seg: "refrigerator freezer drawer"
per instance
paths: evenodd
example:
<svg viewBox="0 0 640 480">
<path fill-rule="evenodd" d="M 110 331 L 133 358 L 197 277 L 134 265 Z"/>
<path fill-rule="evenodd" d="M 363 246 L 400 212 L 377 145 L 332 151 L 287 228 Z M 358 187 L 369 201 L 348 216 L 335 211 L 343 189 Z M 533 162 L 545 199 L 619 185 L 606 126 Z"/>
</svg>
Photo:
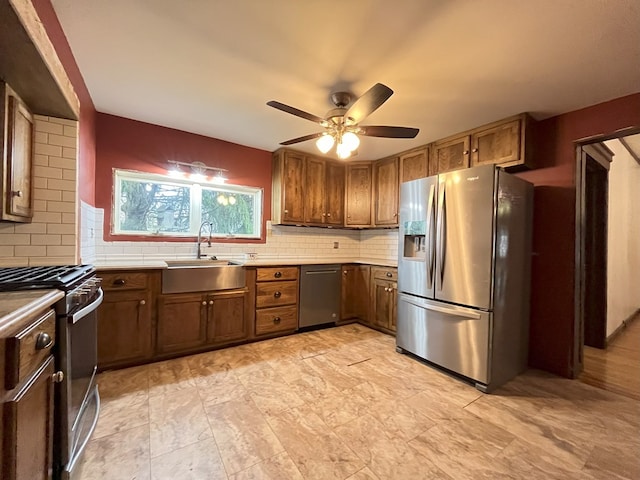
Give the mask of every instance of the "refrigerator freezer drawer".
<svg viewBox="0 0 640 480">
<path fill-rule="evenodd" d="M 491 313 L 446 304 L 400 293 L 398 300 L 397 346 L 424 359 L 486 385 L 490 382 L 489 373 L 489 354 Z"/>
</svg>

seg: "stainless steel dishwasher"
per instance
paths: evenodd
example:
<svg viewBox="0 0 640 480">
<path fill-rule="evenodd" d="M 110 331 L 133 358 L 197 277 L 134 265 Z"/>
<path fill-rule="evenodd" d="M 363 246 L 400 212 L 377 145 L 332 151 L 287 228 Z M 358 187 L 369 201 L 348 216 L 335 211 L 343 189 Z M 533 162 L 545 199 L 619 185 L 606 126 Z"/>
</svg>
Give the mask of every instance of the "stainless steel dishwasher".
<svg viewBox="0 0 640 480">
<path fill-rule="evenodd" d="M 331 323 L 339 320 L 341 299 L 341 281 L 339 264 L 330 264 L 328 265 L 303 265 L 301 269 L 300 292 L 299 327 L 301 328 Z"/>
</svg>

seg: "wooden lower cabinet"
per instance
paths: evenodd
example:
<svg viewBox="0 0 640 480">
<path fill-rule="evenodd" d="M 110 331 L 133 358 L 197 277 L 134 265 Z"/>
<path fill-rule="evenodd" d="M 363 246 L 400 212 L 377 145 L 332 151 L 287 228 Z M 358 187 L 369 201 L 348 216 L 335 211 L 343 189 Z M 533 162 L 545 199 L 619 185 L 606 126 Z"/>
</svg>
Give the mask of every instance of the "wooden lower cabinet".
<svg viewBox="0 0 640 480">
<path fill-rule="evenodd" d="M 49 356 L 32 377 L 26 382 L 22 388 L 18 388 L 13 397 L 3 403 L 2 440 L 3 444 L 2 467 L 2 480 L 48 480 L 52 478 L 53 462 L 52 454 L 53 440 L 53 408 L 54 386 L 52 378 L 54 373 L 54 356 Z"/>
<path fill-rule="evenodd" d="M 247 289 L 205 294 L 179 294 L 161 295 L 158 300 L 158 314 L 156 348 L 158 354 L 183 353 L 202 350 L 206 346 L 220 345 L 242 340 L 248 337 L 248 323 L 246 319 L 246 301 Z"/>
<path fill-rule="evenodd" d="M 284 267 L 265 267 L 256 269 L 255 300 L 255 337 L 281 335 L 294 332 L 298 327 L 298 314 L 299 268 L 295 266 L 288 266 Z"/>
<path fill-rule="evenodd" d="M 131 363 L 147 359 L 153 355 L 152 332 L 152 295 L 150 291 L 134 291 L 108 292 L 98 310 L 98 363 L 101 369 L 121 364 Z"/>
<path fill-rule="evenodd" d="M 370 268 L 368 265 L 348 264 L 342 265 L 341 302 L 341 313 L 340 320 L 344 321 L 352 319 L 358 319 L 363 321 L 367 321 L 369 317 L 369 286 Z"/>
<path fill-rule="evenodd" d="M 378 279 L 374 279 L 372 286 L 372 311 L 373 309 L 372 323 L 376 326 L 386 330 L 396 331 L 397 289 L 397 283 Z"/>
</svg>

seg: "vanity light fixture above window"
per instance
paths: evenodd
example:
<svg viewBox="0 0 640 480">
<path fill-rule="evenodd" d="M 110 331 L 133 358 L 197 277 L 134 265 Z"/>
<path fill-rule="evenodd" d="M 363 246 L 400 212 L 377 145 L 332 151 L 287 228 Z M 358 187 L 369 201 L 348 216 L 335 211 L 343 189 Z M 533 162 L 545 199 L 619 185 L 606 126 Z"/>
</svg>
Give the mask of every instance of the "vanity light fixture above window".
<svg viewBox="0 0 640 480">
<path fill-rule="evenodd" d="M 190 179 L 197 181 L 202 181 L 207 179 L 206 173 L 209 171 L 217 172 L 210 179 L 210 181 L 217 184 L 224 184 L 226 180 L 223 173 L 229 170 L 218 167 L 212 167 L 198 161 L 192 162 L 185 162 L 174 160 L 168 160 L 167 162 L 173 166 L 169 171 L 170 176 L 181 177 L 185 176 L 185 172 L 180 168 L 182 166 L 187 167 L 191 170 Z"/>
</svg>

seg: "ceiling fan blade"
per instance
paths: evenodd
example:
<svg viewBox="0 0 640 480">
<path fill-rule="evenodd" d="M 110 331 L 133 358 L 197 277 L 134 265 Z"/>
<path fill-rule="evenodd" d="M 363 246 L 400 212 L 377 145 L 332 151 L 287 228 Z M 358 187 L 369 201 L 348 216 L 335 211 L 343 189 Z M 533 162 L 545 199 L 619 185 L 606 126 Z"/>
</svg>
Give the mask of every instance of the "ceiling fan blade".
<svg viewBox="0 0 640 480">
<path fill-rule="evenodd" d="M 357 133 L 365 136 L 395 138 L 415 138 L 420 129 L 407 127 L 389 126 L 359 126 Z"/>
<path fill-rule="evenodd" d="M 327 122 L 322 118 L 317 116 L 282 103 L 275 101 L 268 101 L 267 105 L 282 111 L 311 121 L 320 124 L 324 126 Z"/>
<path fill-rule="evenodd" d="M 280 141 L 280 145 L 289 145 L 306 141 L 321 137 L 321 136 L 325 134 L 324 132 L 319 132 L 321 133 L 317 133 L 295 138 L 287 141 L 281 142 Z"/>
<path fill-rule="evenodd" d="M 380 83 L 377 83 L 356 100 L 344 115 L 344 121 L 346 125 L 354 125 L 359 123 L 377 109 L 393 94 L 393 90 L 386 86 Z"/>
</svg>

